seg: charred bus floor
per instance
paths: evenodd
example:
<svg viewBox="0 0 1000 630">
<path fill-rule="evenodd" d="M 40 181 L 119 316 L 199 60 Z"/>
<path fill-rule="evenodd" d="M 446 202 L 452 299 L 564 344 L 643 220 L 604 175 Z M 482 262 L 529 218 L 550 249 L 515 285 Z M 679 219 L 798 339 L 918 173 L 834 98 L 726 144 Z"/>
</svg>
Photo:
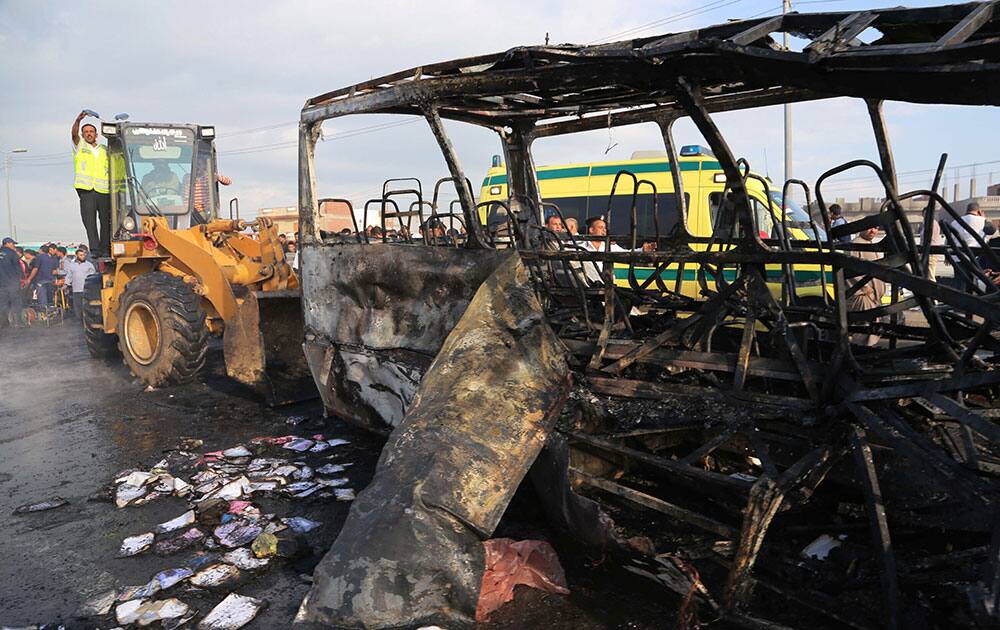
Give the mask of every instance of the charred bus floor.
<svg viewBox="0 0 1000 630">
<path fill-rule="evenodd" d="M 532 480 L 551 520 L 593 547 L 618 556 L 680 597 L 680 628 L 721 619 L 745 627 L 990 627 L 1000 613 L 1000 515 L 997 504 L 1000 309 L 991 270 L 1000 270 L 1000 258 L 937 191 L 947 162 L 942 155 L 930 190 L 900 190 L 882 102 L 996 105 L 998 19 L 992 2 L 931 8 L 783 15 L 604 45 L 531 47 L 414 68 L 307 100 L 300 119 L 300 223 L 302 227 L 306 353 L 328 412 L 391 435 L 372 485 L 361 494 L 300 612 L 312 622 L 367 626 L 468 620 L 482 571 L 479 544 L 497 529 L 497 507 L 506 505 L 523 479 Z M 530 148 L 536 139 L 645 122 L 654 123 L 663 139 L 679 217 L 670 230 L 638 215 L 638 191 L 656 186 L 637 172 L 617 172 L 604 216 L 628 211 L 628 231 L 589 239 L 553 233 L 541 220 L 564 211 L 542 200 Z M 368 202 L 356 237 L 342 238 L 317 231 L 315 148 L 323 120 L 356 113 L 408 114 L 425 117 L 449 168 L 430 196 L 411 180 L 387 180 L 381 197 Z M 880 159 L 835 165 L 811 183 L 793 179 L 776 186 L 734 155 L 713 120 L 713 113 L 838 96 L 863 99 Z M 709 235 L 691 234 L 672 125 L 689 117 L 713 152 L 726 183 Z M 477 204 L 442 119 L 477 124 L 497 132 L 505 152 L 508 199 Z M 831 178 L 851 170 L 875 174 L 887 199 L 874 216 L 834 227 L 828 205 Z M 778 202 L 766 231 L 751 203 L 750 188 L 805 194 L 809 217 L 796 219 Z M 443 220 L 461 225 L 464 237 L 413 236 L 415 224 Z M 434 596 L 372 583 L 372 571 L 398 585 L 428 577 Z M 962 287 L 937 283 L 935 269 L 941 255 L 952 260 Z M 375 557 L 360 536 L 374 527 L 393 554 Z M 927 203 L 916 227 L 902 209 L 902 201 L 918 197 Z M 886 299 L 863 303 L 856 298 L 874 283 L 885 283 Z M 778 46 L 776 32 L 809 40 L 802 52 Z M 873 228 L 886 234 L 878 243 L 839 241 Z M 454 185 L 458 201 L 446 206 L 437 193 L 442 185 Z M 587 496 L 598 498 L 619 518 L 617 527 Z M 391 523 L 372 519 L 381 509 L 405 516 Z M 367 237 L 369 216 L 383 231 L 377 240 Z M 868 44 L 857 38 L 868 28 L 881 36 Z M 384 235 L 390 223 L 401 228 L 396 240 Z"/>
</svg>

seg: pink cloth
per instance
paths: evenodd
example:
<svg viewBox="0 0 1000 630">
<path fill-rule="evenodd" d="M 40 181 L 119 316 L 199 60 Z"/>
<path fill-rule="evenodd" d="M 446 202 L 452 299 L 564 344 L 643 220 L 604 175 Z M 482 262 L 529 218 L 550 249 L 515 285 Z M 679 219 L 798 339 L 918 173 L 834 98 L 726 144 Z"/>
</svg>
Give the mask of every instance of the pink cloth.
<svg viewBox="0 0 1000 630">
<path fill-rule="evenodd" d="M 252 506 L 252 503 L 249 501 L 243 501 L 235 500 L 230 502 L 228 512 L 232 514 L 238 514 L 243 511 L 247 508 Z"/>
<path fill-rule="evenodd" d="M 484 541 L 486 563 L 476 613 L 476 622 L 486 621 L 490 614 L 505 603 L 513 599 L 515 586 L 520 584 L 552 593 L 569 595 L 565 575 L 555 551 L 548 542 L 536 540 L 515 541 L 511 539 L 501 538 Z"/>
</svg>

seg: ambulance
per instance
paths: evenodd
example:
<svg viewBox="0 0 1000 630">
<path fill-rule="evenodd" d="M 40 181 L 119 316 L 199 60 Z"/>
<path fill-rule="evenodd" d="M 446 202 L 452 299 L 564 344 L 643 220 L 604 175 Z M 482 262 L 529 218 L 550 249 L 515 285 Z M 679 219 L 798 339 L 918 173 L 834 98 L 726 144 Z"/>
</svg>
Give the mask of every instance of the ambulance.
<svg viewBox="0 0 1000 630">
<path fill-rule="evenodd" d="M 612 198 L 612 188 L 619 173 L 625 171 L 654 185 L 641 184 L 636 195 L 637 231 L 639 240 L 653 240 L 657 228 L 662 237 L 677 229 L 680 216 L 669 163 L 664 152 L 641 151 L 633 153 L 629 160 L 570 164 L 537 167 L 536 175 L 547 216 L 554 211 L 548 204 L 556 205 L 565 218 L 576 217 L 582 233 L 586 232 L 586 219 L 599 216 L 610 219 L 607 232 L 612 235 L 626 235 L 630 232 L 633 180 L 627 176 L 620 177 Z M 687 229 L 693 236 L 710 237 L 725 190 L 725 176 L 718 161 L 709 149 L 695 144 L 681 147 L 678 161 L 687 209 Z M 827 238 L 821 227 L 804 227 L 810 216 L 792 198 L 782 204 L 781 186 L 764 177 L 747 177 L 745 181 L 758 231 L 763 238 L 777 237 L 783 205 L 786 223 L 800 226 L 788 228 L 789 239 L 812 242 Z M 507 171 L 499 156 L 495 156 L 483 182 L 480 194 L 480 220 L 488 225 L 492 211 L 489 201 L 508 201 Z M 822 295 L 821 271 L 818 265 L 795 265 L 796 296 L 802 298 Z M 696 265 L 685 265 L 681 293 L 694 297 L 700 295 Z M 784 275 L 780 265 L 767 265 L 766 270 L 769 288 L 776 297 L 781 294 Z M 679 269 L 675 263 L 660 273 L 664 284 L 673 290 Z M 628 265 L 618 264 L 615 269 L 616 283 L 628 287 Z M 635 276 L 640 282 L 652 274 L 655 269 L 636 267 Z M 736 277 L 735 268 L 726 268 L 723 273 L 729 281 Z M 827 291 L 832 283 L 831 269 L 825 268 Z M 708 246 L 703 243 L 694 243 L 691 248 L 701 250 Z M 653 217 L 653 186 L 655 190 L 656 222 Z M 623 248 L 630 244 L 618 242 Z"/>
</svg>

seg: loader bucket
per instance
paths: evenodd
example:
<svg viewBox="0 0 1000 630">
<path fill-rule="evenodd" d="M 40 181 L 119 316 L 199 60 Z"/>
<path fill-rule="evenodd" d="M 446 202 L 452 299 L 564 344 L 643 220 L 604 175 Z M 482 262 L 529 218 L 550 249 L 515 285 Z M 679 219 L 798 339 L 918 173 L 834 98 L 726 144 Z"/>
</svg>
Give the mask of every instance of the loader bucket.
<svg viewBox="0 0 1000 630">
<path fill-rule="evenodd" d="M 303 353 L 303 325 L 301 307 L 301 293 L 297 290 L 261 292 L 251 292 L 238 308 L 235 316 L 226 322 L 223 339 L 226 368 L 228 376 L 250 387 L 259 393 L 271 407 L 317 397 L 318 393 Z"/>
</svg>

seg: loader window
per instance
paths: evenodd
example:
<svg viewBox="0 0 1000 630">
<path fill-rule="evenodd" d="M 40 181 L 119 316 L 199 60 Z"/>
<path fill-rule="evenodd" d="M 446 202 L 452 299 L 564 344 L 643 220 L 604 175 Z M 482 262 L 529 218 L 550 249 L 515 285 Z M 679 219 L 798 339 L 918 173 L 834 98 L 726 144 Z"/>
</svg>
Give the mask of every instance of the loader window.
<svg viewBox="0 0 1000 630">
<path fill-rule="evenodd" d="M 131 171 L 129 190 L 131 204 L 139 214 L 183 215 L 189 212 L 189 191 L 185 189 L 185 183 L 189 189 L 194 143 L 194 134 L 192 130 L 176 128 L 140 128 L 127 128 L 125 138 L 125 156 Z"/>
<path fill-rule="evenodd" d="M 216 182 L 216 170 L 214 164 L 214 151 L 210 141 L 200 140 L 194 169 L 193 178 L 189 175 L 182 179 L 182 186 L 186 204 L 189 197 L 187 193 L 191 192 L 192 224 L 207 223 L 217 217 L 218 200 L 218 192 Z"/>
</svg>

